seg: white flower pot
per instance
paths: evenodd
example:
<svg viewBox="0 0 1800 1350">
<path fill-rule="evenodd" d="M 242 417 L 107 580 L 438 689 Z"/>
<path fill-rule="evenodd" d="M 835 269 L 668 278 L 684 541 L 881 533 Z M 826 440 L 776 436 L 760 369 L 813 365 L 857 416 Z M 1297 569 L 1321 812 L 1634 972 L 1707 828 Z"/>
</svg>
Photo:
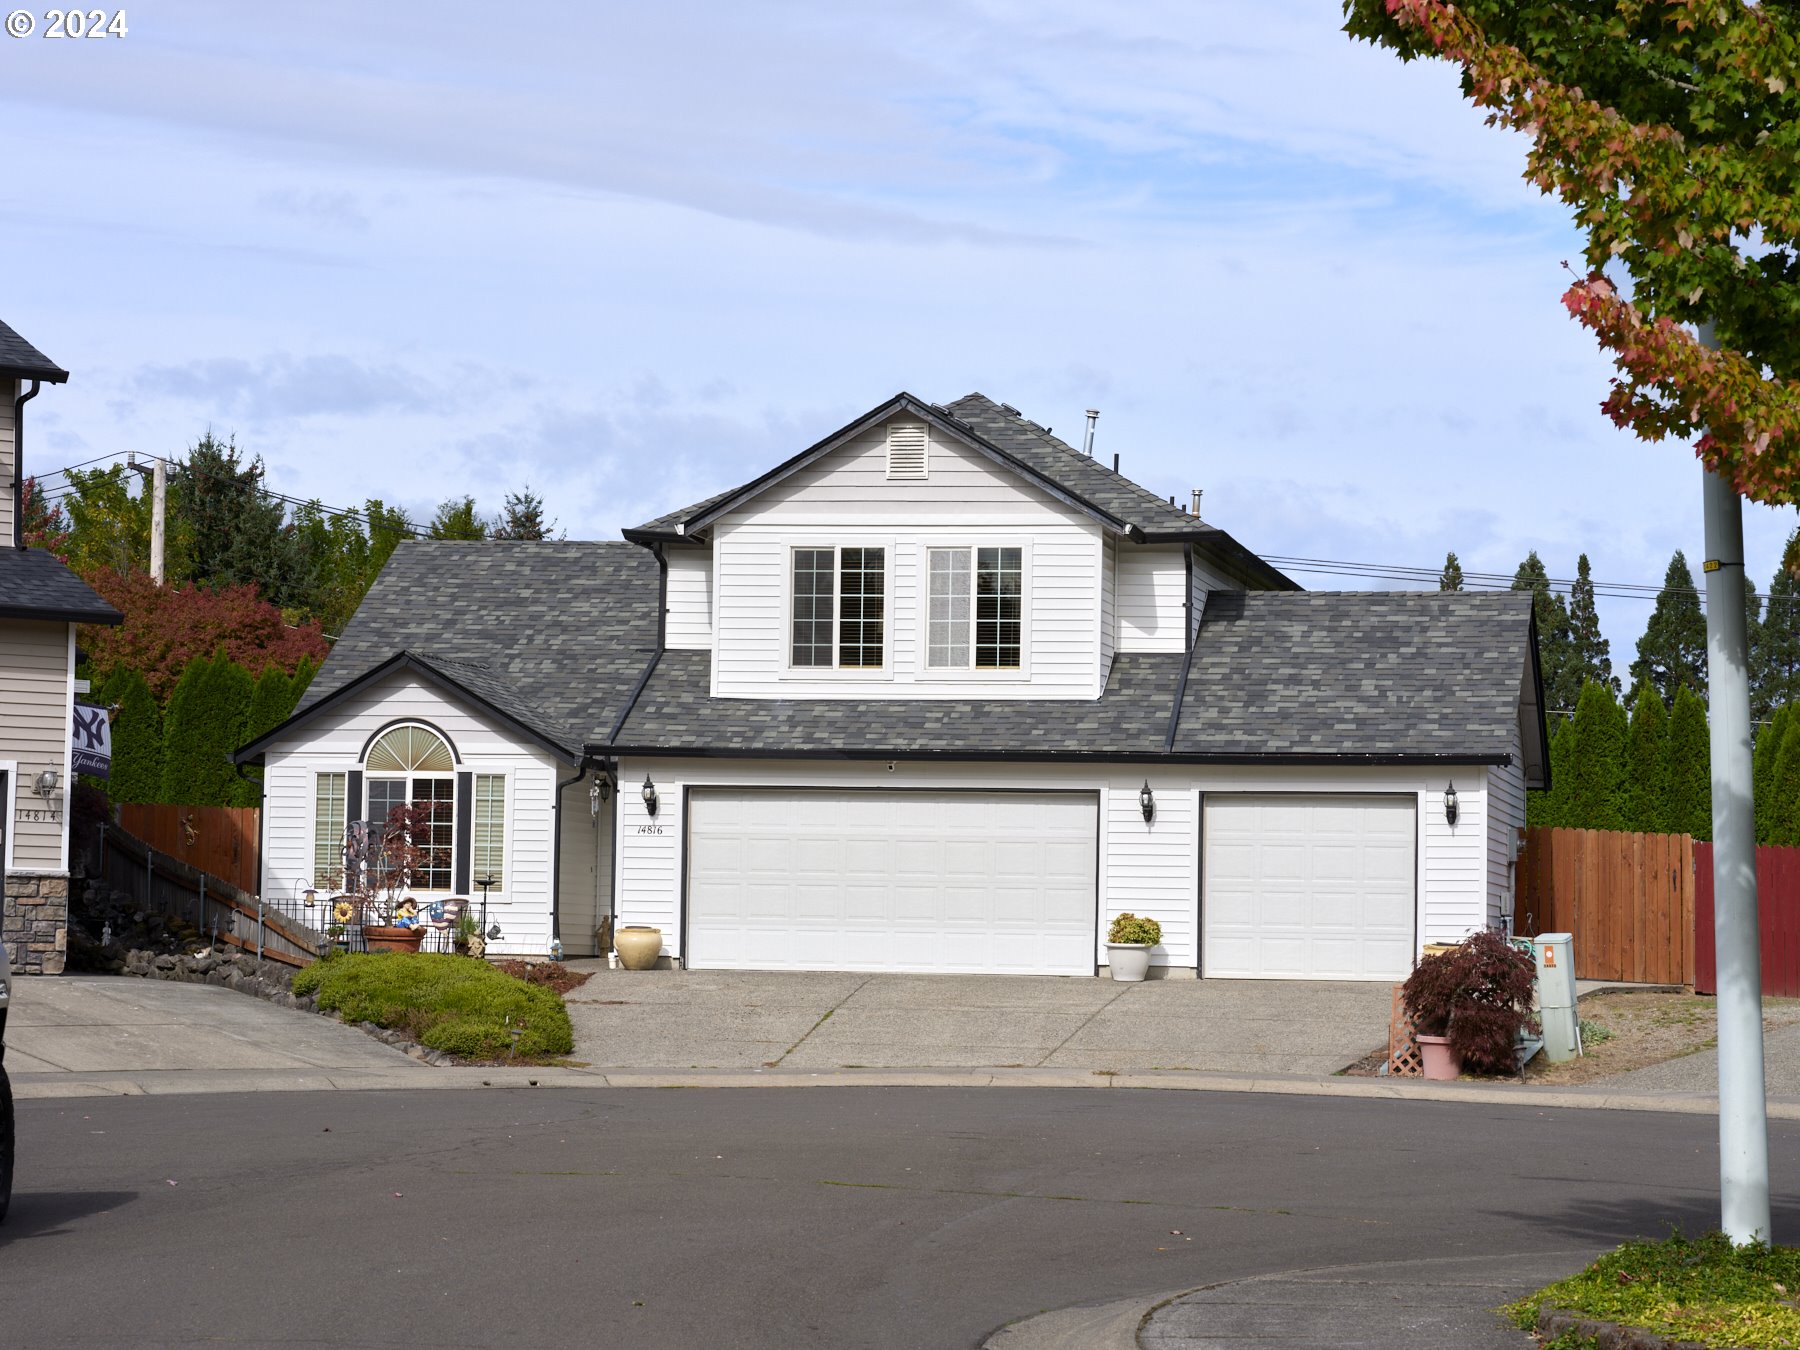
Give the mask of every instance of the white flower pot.
<svg viewBox="0 0 1800 1350">
<path fill-rule="evenodd" d="M 1112 980 L 1122 982 L 1140 982 L 1145 979 L 1150 963 L 1151 946 L 1147 944 L 1121 944 L 1108 942 L 1107 946 L 1109 970 Z"/>
</svg>

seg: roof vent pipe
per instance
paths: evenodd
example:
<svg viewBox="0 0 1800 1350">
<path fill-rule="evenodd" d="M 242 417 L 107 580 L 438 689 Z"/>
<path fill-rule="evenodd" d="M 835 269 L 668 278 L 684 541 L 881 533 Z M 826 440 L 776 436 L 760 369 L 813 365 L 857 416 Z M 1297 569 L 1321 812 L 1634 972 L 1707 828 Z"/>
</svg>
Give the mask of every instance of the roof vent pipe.
<svg viewBox="0 0 1800 1350">
<path fill-rule="evenodd" d="M 1086 410 L 1087 422 L 1083 449 L 1085 455 L 1091 458 L 1093 454 L 1093 448 L 1097 418 L 1100 414 L 1098 409 L 1090 408 Z"/>
<path fill-rule="evenodd" d="M 1203 493 L 1203 489 L 1195 488 L 1192 491 L 1192 502 L 1191 515 L 1198 520 L 1201 514 L 1201 506 Z"/>
</svg>

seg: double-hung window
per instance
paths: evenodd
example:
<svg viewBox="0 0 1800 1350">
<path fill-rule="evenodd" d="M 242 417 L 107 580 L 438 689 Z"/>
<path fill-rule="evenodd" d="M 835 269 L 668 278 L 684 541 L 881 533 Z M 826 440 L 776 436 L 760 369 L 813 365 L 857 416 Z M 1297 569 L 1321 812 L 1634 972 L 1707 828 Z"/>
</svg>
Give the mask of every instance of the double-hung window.
<svg viewBox="0 0 1800 1350">
<path fill-rule="evenodd" d="M 927 666 L 936 669 L 1019 669 L 1022 664 L 1023 550 L 1016 547 L 975 547 L 929 549 L 929 609 L 927 627 Z"/>
<path fill-rule="evenodd" d="M 886 619 L 886 549 L 882 547 L 797 547 L 792 554 L 792 602 L 790 664 L 797 668 L 880 669 L 885 663 Z"/>
</svg>

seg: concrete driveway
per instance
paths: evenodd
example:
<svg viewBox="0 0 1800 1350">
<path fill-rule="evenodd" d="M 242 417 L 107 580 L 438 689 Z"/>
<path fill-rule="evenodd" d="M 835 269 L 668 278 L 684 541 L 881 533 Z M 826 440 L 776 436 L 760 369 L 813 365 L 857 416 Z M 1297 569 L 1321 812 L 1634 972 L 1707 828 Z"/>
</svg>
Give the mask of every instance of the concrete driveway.
<svg viewBox="0 0 1800 1350">
<path fill-rule="evenodd" d="M 1057 1067 L 1095 1070 L 1182 1069 L 1223 1073 L 1314 1076 L 1332 1074 L 1386 1042 L 1391 991 L 1387 983 L 1161 980 L 1132 985 L 1096 979 L 1046 977 L 606 970 L 602 965 L 588 982 L 565 997 L 576 1033 L 575 1058 L 604 1068 L 882 1068 Z"/>
</svg>

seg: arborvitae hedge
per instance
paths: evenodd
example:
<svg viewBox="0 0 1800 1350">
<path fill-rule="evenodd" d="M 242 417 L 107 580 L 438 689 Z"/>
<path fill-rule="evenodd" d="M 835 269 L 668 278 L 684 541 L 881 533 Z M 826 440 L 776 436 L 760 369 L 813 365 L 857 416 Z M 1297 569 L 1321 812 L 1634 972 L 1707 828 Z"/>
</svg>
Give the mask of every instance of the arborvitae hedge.
<svg viewBox="0 0 1800 1350">
<path fill-rule="evenodd" d="M 235 799 L 239 779 L 229 757 L 241 744 L 254 688 L 252 677 L 221 652 L 212 661 L 196 657 L 184 671 L 171 698 L 165 720 L 165 754 L 162 783 L 162 800 L 187 804 L 229 804 Z"/>
<path fill-rule="evenodd" d="M 1710 743 L 1704 703 L 1692 689 L 1682 686 L 1677 689 L 1670 723 L 1668 741 L 1668 783 L 1665 819 L 1668 831 L 1689 834 L 1697 840 L 1711 840 L 1711 820 Z"/>
<path fill-rule="evenodd" d="M 104 683 L 102 697 L 109 706 L 119 706 L 111 726 L 112 758 L 107 793 L 116 802 L 148 803 L 161 800 L 163 756 L 162 713 L 146 680 L 137 671 L 120 669 Z"/>
<path fill-rule="evenodd" d="M 1667 738 L 1667 715 L 1661 700 L 1650 685 L 1645 685 L 1640 691 L 1631 713 L 1623 794 L 1624 829 L 1642 832 L 1661 832 L 1666 828 L 1665 821 L 1668 775 Z"/>
<path fill-rule="evenodd" d="M 1607 686 L 1591 681 L 1583 687 L 1574 716 L 1570 793 L 1564 825 L 1577 828 L 1616 830 L 1626 828 L 1622 805 L 1628 720 Z"/>
</svg>

